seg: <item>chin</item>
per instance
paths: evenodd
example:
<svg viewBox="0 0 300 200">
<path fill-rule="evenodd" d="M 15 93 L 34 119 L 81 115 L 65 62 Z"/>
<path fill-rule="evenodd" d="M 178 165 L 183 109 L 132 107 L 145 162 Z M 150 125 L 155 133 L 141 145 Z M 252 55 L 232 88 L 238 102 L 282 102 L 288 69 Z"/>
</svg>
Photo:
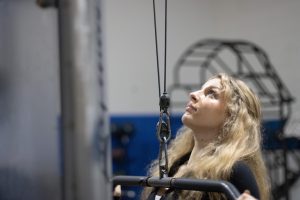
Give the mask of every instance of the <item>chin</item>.
<svg viewBox="0 0 300 200">
<path fill-rule="evenodd" d="M 188 126 L 186 125 L 190 123 L 189 122 L 190 118 L 188 113 L 184 113 L 181 118 L 182 123 L 186 126 Z"/>
</svg>

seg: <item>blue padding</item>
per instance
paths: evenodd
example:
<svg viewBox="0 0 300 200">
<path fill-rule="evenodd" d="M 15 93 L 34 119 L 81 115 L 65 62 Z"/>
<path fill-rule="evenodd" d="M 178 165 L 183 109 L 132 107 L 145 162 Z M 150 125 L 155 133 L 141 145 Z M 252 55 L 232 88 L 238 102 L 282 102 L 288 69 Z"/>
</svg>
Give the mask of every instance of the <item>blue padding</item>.
<svg viewBox="0 0 300 200">
<path fill-rule="evenodd" d="M 267 120 L 263 122 L 262 135 L 263 133 L 263 148 L 266 150 L 272 150 L 285 149 L 287 150 L 300 149 L 300 141 L 298 138 L 294 137 L 284 137 L 286 136 L 280 137 L 280 135 L 284 129 L 285 124 L 286 126 L 286 121 L 282 120 Z"/>
<path fill-rule="evenodd" d="M 281 134 L 285 124 L 285 121 L 275 120 L 267 120 L 262 123 L 263 147 L 263 148 L 267 150 L 271 150 L 280 149 L 282 145 L 281 146 L 281 141 L 279 141 L 279 134 Z"/>
</svg>

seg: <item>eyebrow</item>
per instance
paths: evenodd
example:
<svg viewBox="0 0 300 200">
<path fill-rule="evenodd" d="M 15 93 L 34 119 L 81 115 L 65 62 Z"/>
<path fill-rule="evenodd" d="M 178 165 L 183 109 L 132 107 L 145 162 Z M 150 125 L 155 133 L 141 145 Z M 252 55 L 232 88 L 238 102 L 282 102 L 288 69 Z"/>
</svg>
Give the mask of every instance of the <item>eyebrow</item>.
<svg viewBox="0 0 300 200">
<path fill-rule="evenodd" d="M 204 89 L 215 89 L 221 90 L 222 89 L 216 86 L 209 86 Z M 203 88 L 202 86 L 201 90 L 205 88 Z"/>
</svg>

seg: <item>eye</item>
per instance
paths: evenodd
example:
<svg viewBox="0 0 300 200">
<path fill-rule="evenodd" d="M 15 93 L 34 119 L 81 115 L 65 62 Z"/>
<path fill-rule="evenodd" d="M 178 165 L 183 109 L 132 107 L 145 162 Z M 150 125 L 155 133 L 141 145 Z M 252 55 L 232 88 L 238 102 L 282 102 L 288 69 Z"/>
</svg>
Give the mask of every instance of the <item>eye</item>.
<svg viewBox="0 0 300 200">
<path fill-rule="evenodd" d="M 208 89 L 205 94 L 207 97 L 217 99 L 218 95 L 217 92 L 212 89 Z"/>
</svg>

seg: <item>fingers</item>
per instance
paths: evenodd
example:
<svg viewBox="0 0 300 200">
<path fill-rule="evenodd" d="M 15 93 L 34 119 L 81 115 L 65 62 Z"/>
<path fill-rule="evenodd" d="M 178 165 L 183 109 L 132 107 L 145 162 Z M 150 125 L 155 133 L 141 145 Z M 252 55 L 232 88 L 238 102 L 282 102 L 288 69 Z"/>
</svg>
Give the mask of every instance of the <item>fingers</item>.
<svg viewBox="0 0 300 200">
<path fill-rule="evenodd" d="M 122 196 L 121 195 L 121 187 L 122 186 L 118 185 L 114 188 L 113 196 L 118 197 Z"/>
<path fill-rule="evenodd" d="M 250 191 L 248 190 L 246 190 L 243 192 L 250 195 Z"/>
<path fill-rule="evenodd" d="M 247 191 L 244 191 L 244 193 L 240 195 L 238 199 L 236 200 L 257 200 L 257 199 L 250 195 L 250 191 L 249 190 L 245 190 Z"/>
</svg>

